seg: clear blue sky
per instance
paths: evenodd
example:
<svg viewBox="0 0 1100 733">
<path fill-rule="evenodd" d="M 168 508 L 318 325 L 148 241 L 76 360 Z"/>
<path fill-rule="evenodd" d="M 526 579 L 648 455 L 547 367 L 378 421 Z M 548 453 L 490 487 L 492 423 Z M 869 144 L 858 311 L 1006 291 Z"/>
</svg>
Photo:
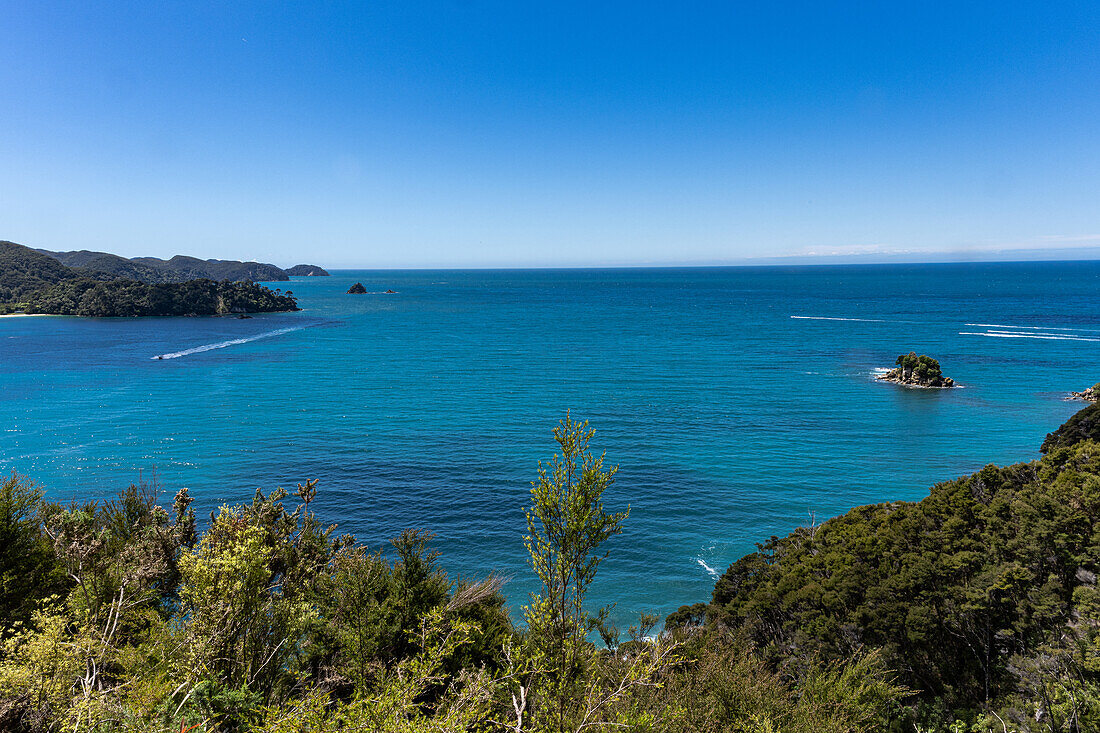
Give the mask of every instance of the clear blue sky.
<svg viewBox="0 0 1100 733">
<path fill-rule="evenodd" d="M 853 3 L 437 2 L 68 2 L 0 0 L 0 238 L 51 249 L 102 249 L 130 256 L 185 254 L 336 266 L 561 265 L 720 262 L 755 257 L 857 252 L 977 253 L 995 249 L 1100 246 L 1100 3 Z"/>
</svg>

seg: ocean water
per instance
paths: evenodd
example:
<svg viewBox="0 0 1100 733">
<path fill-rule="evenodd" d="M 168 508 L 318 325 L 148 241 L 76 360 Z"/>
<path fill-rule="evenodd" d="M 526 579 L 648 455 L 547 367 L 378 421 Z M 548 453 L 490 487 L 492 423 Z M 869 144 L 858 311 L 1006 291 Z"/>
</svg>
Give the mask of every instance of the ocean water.
<svg viewBox="0 0 1100 733">
<path fill-rule="evenodd" d="M 32 476 L 56 500 L 104 498 L 133 481 L 155 475 L 168 501 L 179 487 L 189 486 L 203 514 L 223 503 L 249 500 L 254 491 L 319 478 L 318 512 L 376 548 L 409 526 L 433 531 L 442 562 L 455 576 L 476 577 L 494 571 L 511 578 L 505 589 L 515 614 L 534 586 L 525 563 L 523 510 L 538 462 L 554 452 L 551 430 L 568 409 L 598 431 L 593 445 L 621 468 L 605 505 L 631 511 L 623 534 L 613 539 L 591 596 L 595 603 L 617 603 L 615 617 L 625 625 L 641 610 L 667 613 L 683 603 L 708 600 L 716 575 L 759 541 L 866 503 L 923 497 L 930 485 L 985 466 L 1034 459 L 1044 436 L 1082 406 L 1063 397 L 1100 380 L 1100 262 L 924 265 L 501 271 L 351 271 L 275 284 L 298 295 L 303 312 L 235 318 L 82 319 L 59 317 L 0 318 L 0 468 Z M 934 355 L 963 388 L 949 391 L 911 390 L 875 381 L 872 374 L 909 350 Z M 344 292 L 358 280 L 374 293 L 355 297 Z"/>
</svg>

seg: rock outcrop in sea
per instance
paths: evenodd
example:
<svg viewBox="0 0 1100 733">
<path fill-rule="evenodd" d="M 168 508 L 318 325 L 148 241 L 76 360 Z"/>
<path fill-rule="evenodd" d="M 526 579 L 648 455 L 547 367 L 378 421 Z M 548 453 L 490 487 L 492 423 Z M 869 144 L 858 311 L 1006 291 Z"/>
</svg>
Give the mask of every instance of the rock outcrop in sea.
<svg viewBox="0 0 1100 733">
<path fill-rule="evenodd" d="M 933 388 L 950 388 L 956 385 L 952 378 L 943 376 L 939 363 L 936 359 L 925 355 L 917 355 L 914 351 L 906 355 L 899 355 L 896 361 L 896 368 L 878 377 L 879 380 L 887 381 L 908 387 Z"/>
<path fill-rule="evenodd" d="M 1068 399 L 1073 400 L 1080 400 L 1092 402 L 1100 401 L 1100 382 L 1080 392 L 1071 392 Z"/>
<path fill-rule="evenodd" d="M 347 294 L 365 294 L 368 292 L 365 287 L 361 283 L 357 282 L 347 291 Z"/>
</svg>

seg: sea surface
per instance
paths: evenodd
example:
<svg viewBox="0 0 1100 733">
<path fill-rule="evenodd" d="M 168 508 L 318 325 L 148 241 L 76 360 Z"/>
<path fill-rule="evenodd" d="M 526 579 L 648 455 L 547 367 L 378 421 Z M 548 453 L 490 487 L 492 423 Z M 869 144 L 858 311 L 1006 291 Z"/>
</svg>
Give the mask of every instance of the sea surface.
<svg viewBox="0 0 1100 733">
<path fill-rule="evenodd" d="M 255 492 L 319 478 L 318 512 L 377 549 L 406 527 L 431 530 L 443 564 L 455 576 L 474 578 L 496 571 L 510 578 L 505 591 L 516 616 L 534 585 L 524 557 L 524 510 L 539 461 L 553 456 L 552 428 L 568 411 L 597 429 L 593 446 L 621 469 L 604 502 L 610 510 L 631 508 L 624 532 L 612 540 L 592 593 L 594 604 L 616 603 L 615 618 L 625 625 L 641 611 L 669 612 L 682 604 L 709 599 L 715 576 L 759 542 L 865 503 L 923 498 L 930 485 L 983 467 L 1035 459 L 1043 437 L 1082 406 L 1063 398 L 1100 380 L 1100 262 L 929 265 L 469 271 L 360 271 L 272 284 L 295 292 L 303 312 L 236 318 L 85 319 L 62 317 L 0 318 L 0 469 L 30 475 L 56 500 L 106 498 L 132 481 L 157 479 L 167 503 L 178 487 L 189 487 L 203 516 L 222 503 L 247 501 Z M 873 380 L 873 374 L 910 350 L 933 355 L 964 388 L 948 391 L 906 389 Z M 356 296 L 344 293 L 357 280 L 372 293 Z"/>
</svg>

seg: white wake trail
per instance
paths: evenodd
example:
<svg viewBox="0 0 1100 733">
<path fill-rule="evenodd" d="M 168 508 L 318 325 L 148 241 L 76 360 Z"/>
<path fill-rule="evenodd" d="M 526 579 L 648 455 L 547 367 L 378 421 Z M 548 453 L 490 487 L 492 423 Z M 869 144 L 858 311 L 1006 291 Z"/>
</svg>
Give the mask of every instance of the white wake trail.
<svg viewBox="0 0 1100 733">
<path fill-rule="evenodd" d="M 820 320 L 835 321 L 877 322 L 886 322 L 880 319 L 847 318 L 843 317 L 833 317 L 811 316 L 791 315 L 790 318 L 795 319 Z"/>
<path fill-rule="evenodd" d="M 209 344 L 202 345 L 181 351 L 162 354 L 150 357 L 154 360 L 162 360 L 173 359 L 213 350 L 219 349 L 285 334 L 295 331 L 302 330 L 305 326 L 286 327 L 246 337 Z"/>
<path fill-rule="evenodd" d="M 1061 327 L 1039 326 L 1028 326 L 981 323 L 965 323 L 966 326 L 1000 329 L 1046 331 L 1088 332 L 1097 332 L 1098 329 Z"/>
<path fill-rule="evenodd" d="M 1052 340 L 1063 340 L 1085 342 L 1100 342 L 1100 339 L 1069 335 L 1057 335 L 1033 333 L 991 332 L 959 332 L 959 335 L 971 335 L 1002 338 L 1022 338 Z"/>
</svg>

